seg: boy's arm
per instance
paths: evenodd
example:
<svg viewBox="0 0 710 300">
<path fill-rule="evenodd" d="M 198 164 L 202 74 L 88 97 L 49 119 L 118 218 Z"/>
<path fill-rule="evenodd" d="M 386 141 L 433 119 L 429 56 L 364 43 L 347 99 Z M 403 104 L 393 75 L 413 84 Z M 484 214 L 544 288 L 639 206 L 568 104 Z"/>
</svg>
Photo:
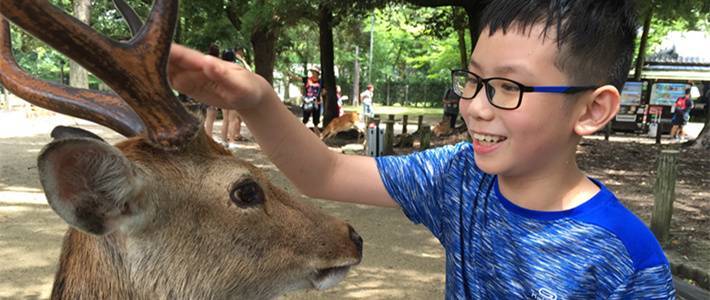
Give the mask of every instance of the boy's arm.
<svg viewBox="0 0 710 300">
<path fill-rule="evenodd" d="M 237 109 L 261 148 L 278 168 L 296 185 L 298 189 L 308 196 L 333 200 L 392 207 L 398 206 L 387 192 L 381 179 L 374 159 L 370 157 L 348 156 L 331 151 L 311 132 L 286 109 L 271 86 L 266 80 L 236 64 L 231 64 L 175 44 L 171 50 L 169 73 L 170 80 L 174 88 L 199 100 L 209 104 L 228 109 Z"/>
<path fill-rule="evenodd" d="M 304 193 L 308 196 L 341 201 L 392 207 L 397 206 L 386 190 L 381 179 L 374 159 L 370 157 L 345 155 L 331 151 L 311 132 L 289 112 L 279 100 L 276 94 L 272 90 L 259 107 L 239 111 L 248 127 L 263 150 L 277 167 Z"/>
</svg>

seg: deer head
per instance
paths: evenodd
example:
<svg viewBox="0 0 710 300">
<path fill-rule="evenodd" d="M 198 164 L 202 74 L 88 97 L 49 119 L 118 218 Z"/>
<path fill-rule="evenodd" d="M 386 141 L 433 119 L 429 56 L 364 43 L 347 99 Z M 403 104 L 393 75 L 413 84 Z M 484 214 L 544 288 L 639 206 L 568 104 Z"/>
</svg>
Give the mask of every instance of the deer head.
<svg viewBox="0 0 710 300">
<path fill-rule="evenodd" d="M 295 200 L 270 182 L 261 170 L 235 157 L 216 143 L 201 129 L 200 122 L 179 103 L 167 81 L 166 66 L 177 13 L 177 1 L 156 0 L 145 26 L 136 25 L 137 16 L 120 1 L 115 2 L 130 24 L 135 36 L 128 42 L 117 42 L 106 38 L 47 2 L 38 0 L 0 0 L 0 14 L 81 64 L 109 85 L 116 94 L 77 89 L 32 78 L 21 70 L 12 56 L 9 27 L 4 19 L 0 25 L 0 79 L 5 86 L 19 96 L 36 105 L 99 123 L 115 130 L 129 138 L 113 146 L 86 131 L 59 127 L 51 134 L 56 139 L 45 147 L 38 158 L 40 179 L 49 203 L 55 212 L 71 226 L 65 237 L 52 295 L 52 299 L 224 299 L 258 299 L 271 298 L 290 290 L 304 288 L 328 288 L 343 279 L 349 268 L 362 260 L 362 240 L 348 224 Z"/>
</svg>

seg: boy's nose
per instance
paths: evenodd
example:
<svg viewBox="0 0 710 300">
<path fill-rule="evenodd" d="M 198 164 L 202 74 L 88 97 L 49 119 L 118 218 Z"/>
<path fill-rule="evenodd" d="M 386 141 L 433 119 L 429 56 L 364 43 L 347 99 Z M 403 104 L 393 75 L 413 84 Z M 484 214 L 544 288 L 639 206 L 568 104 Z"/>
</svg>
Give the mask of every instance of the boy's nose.
<svg viewBox="0 0 710 300">
<path fill-rule="evenodd" d="M 483 87 L 473 99 L 467 100 L 461 100 L 469 103 L 465 108 L 465 111 L 462 111 L 462 114 L 466 113 L 465 114 L 476 119 L 490 120 L 493 116 L 493 111 L 494 107 L 490 104 L 486 96 L 485 86 Z"/>
</svg>

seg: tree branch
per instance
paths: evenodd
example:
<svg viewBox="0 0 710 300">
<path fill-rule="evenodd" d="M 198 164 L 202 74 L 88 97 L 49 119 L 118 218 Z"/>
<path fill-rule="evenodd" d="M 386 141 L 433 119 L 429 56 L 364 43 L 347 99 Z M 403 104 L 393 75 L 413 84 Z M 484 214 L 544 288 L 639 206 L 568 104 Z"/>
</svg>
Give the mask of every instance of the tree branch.
<svg viewBox="0 0 710 300">
<path fill-rule="evenodd" d="M 472 1 L 460 0 L 404 0 L 404 2 L 419 6 L 430 7 L 453 6 L 465 7 Z"/>
</svg>

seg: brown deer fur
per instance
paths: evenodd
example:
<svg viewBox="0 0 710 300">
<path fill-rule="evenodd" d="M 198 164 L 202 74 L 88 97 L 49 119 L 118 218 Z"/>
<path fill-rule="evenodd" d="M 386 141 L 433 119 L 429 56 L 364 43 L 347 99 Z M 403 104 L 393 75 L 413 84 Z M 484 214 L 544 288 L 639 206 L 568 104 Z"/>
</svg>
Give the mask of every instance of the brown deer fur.
<svg viewBox="0 0 710 300">
<path fill-rule="evenodd" d="M 144 176 L 144 189 L 133 206 L 143 211 L 115 231 L 102 236 L 95 236 L 71 227 L 66 234 L 51 299 L 269 299 L 291 289 L 309 287 L 305 279 L 315 275 L 316 269 L 350 265 L 360 261 L 361 249 L 353 241 L 347 224 L 293 199 L 284 191 L 272 185 L 258 168 L 234 157 L 201 133 L 194 143 L 179 153 L 165 152 L 135 137 L 116 145 Z M 266 200 L 263 206 L 244 209 L 235 206 L 229 199 L 229 183 L 245 176 L 251 176 L 264 189 Z"/>
<path fill-rule="evenodd" d="M 326 140 L 330 138 L 340 132 L 356 127 L 360 132 L 361 130 L 357 127 L 357 123 L 359 119 L 359 116 L 357 112 L 345 112 L 343 115 L 333 119 L 324 129 L 321 133 L 321 139 Z"/>
</svg>

